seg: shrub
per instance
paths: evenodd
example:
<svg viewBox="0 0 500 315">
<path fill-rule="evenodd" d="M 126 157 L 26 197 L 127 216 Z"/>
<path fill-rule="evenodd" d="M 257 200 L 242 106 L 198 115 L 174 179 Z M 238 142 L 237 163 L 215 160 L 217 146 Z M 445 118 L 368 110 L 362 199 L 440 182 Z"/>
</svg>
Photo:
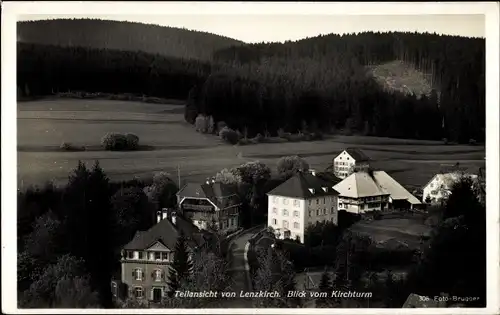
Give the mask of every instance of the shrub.
<svg viewBox="0 0 500 315">
<path fill-rule="evenodd" d="M 233 145 L 238 143 L 239 137 L 238 139 L 238 134 L 233 130 L 227 127 L 224 127 L 221 131 L 220 129 L 219 135 L 221 139 Z"/>
<path fill-rule="evenodd" d="M 137 135 L 129 133 L 125 134 L 115 133 L 108 133 L 102 138 L 101 143 L 106 150 L 114 151 L 129 150 L 134 150 L 138 148 L 139 144 L 139 138 Z"/>
<path fill-rule="evenodd" d="M 227 125 L 224 121 L 221 121 L 217 122 L 217 132 L 219 132 L 226 127 L 227 127 Z"/>
<path fill-rule="evenodd" d="M 196 117 L 195 121 L 195 125 L 196 131 L 203 133 L 207 133 L 209 128 L 209 118 L 201 114 L 200 114 Z"/>
<path fill-rule="evenodd" d="M 60 149 L 64 151 L 84 151 L 85 149 L 85 147 L 81 146 L 76 146 L 72 144 L 67 142 L 63 142 L 60 146 Z"/>
</svg>

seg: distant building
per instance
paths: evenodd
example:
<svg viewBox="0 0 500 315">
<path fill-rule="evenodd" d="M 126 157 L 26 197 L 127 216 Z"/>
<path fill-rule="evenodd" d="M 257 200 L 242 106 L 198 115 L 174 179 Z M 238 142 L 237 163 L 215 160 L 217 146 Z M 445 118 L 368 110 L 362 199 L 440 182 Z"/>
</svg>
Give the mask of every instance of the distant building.
<svg viewBox="0 0 500 315">
<path fill-rule="evenodd" d="M 447 199 L 451 192 L 451 189 L 454 183 L 458 181 L 463 175 L 472 179 L 477 179 L 477 175 L 467 173 L 459 171 L 452 172 L 444 173 L 439 173 L 433 176 L 425 186 L 424 184 L 422 197 L 424 202 L 428 203 L 437 203 L 443 200 Z"/>
<path fill-rule="evenodd" d="M 414 206 L 422 204 L 420 201 L 384 171 L 359 171 L 352 174 L 333 187 L 339 192 L 339 202 L 338 209 L 357 214 L 374 211 L 383 211 L 387 209 L 412 209 Z"/>
<path fill-rule="evenodd" d="M 364 154 L 360 149 L 354 148 L 348 148 L 343 151 L 333 159 L 333 166 L 334 174 L 341 179 L 345 178 L 355 171 L 365 171 L 369 169 L 369 157 Z"/>
<path fill-rule="evenodd" d="M 338 214 L 337 210 L 338 201 L 337 197 L 338 193 L 333 187 L 336 183 L 319 177 L 313 172 L 300 172 L 283 183 L 268 193 L 268 226 L 273 228 L 278 238 L 284 239 L 285 238 L 298 239 L 303 243 L 306 226 L 322 221 L 330 221 L 337 225 L 338 219 Z"/>
<path fill-rule="evenodd" d="M 179 235 L 183 233 L 186 238 L 188 246 L 191 251 L 203 246 L 206 242 L 206 236 L 195 226 L 172 211 L 164 211 L 160 213 L 158 218 L 159 222 L 147 231 L 138 231 L 130 242 L 124 246 L 121 252 L 121 278 L 112 281 L 112 290 L 114 296 L 122 299 L 128 297 L 133 297 L 150 301 L 159 301 L 165 296 L 168 291 L 168 286 L 167 282 L 168 278 L 169 268 L 174 259 L 176 242 Z"/>
<path fill-rule="evenodd" d="M 201 229 L 213 228 L 220 231 L 229 232 L 240 228 L 240 214 L 241 202 L 237 192 L 237 187 L 234 185 L 219 183 L 208 180 L 205 184 L 189 183 L 182 187 L 177 194 L 177 199 L 178 207 L 186 218 L 190 218 L 197 227 Z"/>
</svg>

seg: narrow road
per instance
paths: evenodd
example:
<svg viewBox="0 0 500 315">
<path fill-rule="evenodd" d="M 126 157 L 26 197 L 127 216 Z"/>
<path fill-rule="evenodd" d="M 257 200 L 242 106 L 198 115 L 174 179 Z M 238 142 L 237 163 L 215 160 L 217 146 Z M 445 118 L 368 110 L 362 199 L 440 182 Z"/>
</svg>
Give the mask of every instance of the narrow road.
<svg viewBox="0 0 500 315">
<path fill-rule="evenodd" d="M 229 308 L 254 308 L 252 299 L 248 298 L 239 297 L 242 290 L 244 292 L 252 291 L 251 287 L 249 270 L 248 269 L 248 265 L 245 260 L 245 248 L 250 238 L 261 229 L 251 229 L 236 237 L 229 245 L 231 267 L 230 272 L 233 283 L 231 291 L 236 293 L 236 297 L 227 300 L 224 304 Z"/>
</svg>

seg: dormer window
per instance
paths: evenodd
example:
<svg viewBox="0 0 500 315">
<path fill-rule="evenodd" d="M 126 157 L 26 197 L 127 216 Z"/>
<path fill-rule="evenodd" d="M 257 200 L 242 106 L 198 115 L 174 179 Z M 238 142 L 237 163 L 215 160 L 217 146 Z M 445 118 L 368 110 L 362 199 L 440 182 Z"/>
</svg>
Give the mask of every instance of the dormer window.
<svg viewBox="0 0 500 315">
<path fill-rule="evenodd" d="M 309 188 L 309 190 L 311 193 L 312 194 L 316 193 L 315 192 L 314 188 Z"/>
<path fill-rule="evenodd" d="M 328 188 L 326 187 L 322 187 L 322 189 L 325 191 L 323 192 L 327 192 Z"/>
</svg>

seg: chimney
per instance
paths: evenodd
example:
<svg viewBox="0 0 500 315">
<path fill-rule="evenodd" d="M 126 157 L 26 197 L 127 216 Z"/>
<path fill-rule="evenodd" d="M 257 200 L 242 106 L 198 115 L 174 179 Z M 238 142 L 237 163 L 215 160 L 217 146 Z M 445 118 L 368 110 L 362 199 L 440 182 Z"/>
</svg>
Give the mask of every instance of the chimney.
<svg viewBox="0 0 500 315">
<path fill-rule="evenodd" d="M 171 214 L 171 221 L 174 226 L 176 225 L 176 213 L 174 210 Z"/>
</svg>

